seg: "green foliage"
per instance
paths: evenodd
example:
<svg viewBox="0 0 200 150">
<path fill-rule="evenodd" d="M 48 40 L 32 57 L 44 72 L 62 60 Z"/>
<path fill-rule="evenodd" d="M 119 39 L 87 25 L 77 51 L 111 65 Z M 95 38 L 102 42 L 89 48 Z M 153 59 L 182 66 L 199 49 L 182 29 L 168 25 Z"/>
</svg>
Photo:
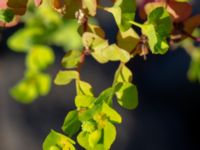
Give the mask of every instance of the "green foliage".
<svg viewBox="0 0 200 150">
<path fill-rule="evenodd" d="M 50 91 L 51 83 L 51 76 L 45 72 L 48 67 L 53 64 L 55 59 L 54 53 L 51 47 L 53 45 L 63 48 L 66 52 L 61 62 L 64 69 L 59 71 L 54 80 L 55 84 L 60 85 L 66 85 L 74 81 L 76 89 L 75 104 L 76 108 L 67 114 L 62 127 L 63 135 L 52 130 L 46 138 L 43 144 L 43 150 L 75 150 L 74 142 L 71 138 L 76 137 L 78 144 L 87 150 L 109 150 L 116 138 L 117 133 L 115 125 L 122 123 L 122 117 L 115 109 L 113 105 L 115 99 L 121 107 L 128 109 L 135 109 L 138 105 L 138 92 L 136 86 L 132 83 L 133 75 L 131 70 L 125 65 L 137 55 L 141 56 L 145 56 L 149 50 L 154 54 L 165 54 L 169 48 L 169 39 L 173 42 L 180 41 L 188 37 L 198 41 L 200 40 L 190 35 L 194 30 L 200 24 L 198 15 L 189 19 L 191 7 L 189 0 L 157 1 L 152 2 L 144 1 L 144 8 L 139 8 L 142 19 L 146 19 L 143 24 L 137 22 L 135 19 L 137 4 L 136 0 L 112 0 L 113 5 L 110 7 L 101 6 L 100 0 L 55 0 L 49 1 L 35 0 L 35 5 L 27 0 L 7 0 L 0 3 L 0 26 L 12 26 L 11 22 L 18 17 L 27 14 L 21 18 L 25 22 L 25 27 L 19 30 L 10 37 L 8 41 L 8 45 L 13 51 L 26 53 L 26 69 L 24 77 L 15 87 L 11 89 L 11 95 L 18 101 L 26 104 L 32 102 L 40 96 L 45 96 Z M 113 84 L 109 87 L 105 89 L 97 96 L 93 93 L 93 87 L 88 83 L 81 80 L 81 71 L 86 55 L 90 55 L 98 62 L 103 64 L 112 61 L 121 63 L 115 73 Z M 112 14 L 119 29 L 116 38 L 116 43 L 110 44 L 106 37 L 104 30 L 97 24 L 91 23 L 96 15 L 98 8 Z M 181 46 L 192 51 L 187 51 L 192 59 L 188 75 L 191 80 L 200 80 L 200 50 L 190 41 L 181 42 Z M 133 25 L 140 28 L 141 32 L 136 32 L 132 26 Z M 189 12 L 183 12 L 187 7 Z M 36 9 L 35 6 L 41 6 Z"/>
<path fill-rule="evenodd" d="M 74 144 L 76 143 L 71 139 L 67 137 L 66 136 L 56 132 L 57 131 L 52 130 L 46 138 L 43 144 L 43 150 L 61 150 L 59 149 L 66 150 L 75 150 Z"/>
<path fill-rule="evenodd" d="M 134 19 L 135 15 L 136 6 L 136 2 L 132 0 L 116 0 L 114 5 L 113 7 L 105 8 L 104 9 L 109 12 L 112 13 L 118 26 L 121 31 L 125 31 L 129 29 L 131 26 L 129 22 L 130 21 Z"/>
<path fill-rule="evenodd" d="M 12 21 L 14 17 L 14 13 L 9 9 L 4 9 L 6 10 L 2 9 L 4 10 L 0 10 L 0 21 L 7 22 L 11 22 Z"/>
<path fill-rule="evenodd" d="M 59 71 L 56 77 L 54 82 L 56 83 L 54 84 L 60 85 L 64 85 L 68 84 L 73 80 L 77 79 L 78 77 L 78 72 L 74 71 Z"/>
<path fill-rule="evenodd" d="M 44 96 L 48 94 L 50 90 L 51 84 L 51 79 L 50 75 L 43 73 L 37 72 L 39 73 L 28 71 L 27 71 L 25 76 L 24 79 L 19 82 L 16 86 L 12 88 L 10 92 L 14 99 L 22 103 L 30 103 L 34 101 L 34 100 L 40 96 Z"/>
<path fill-rule="evenodd" d="M 149 40 L 149 46 L 152 53 L 157 54 L 162 54 L 166 53 L 169 48 L 169 46 L 165 38 L 169 36 L 172 29 L 172 23 L 168 12 L 162 7 L 159 7 L 155 9 L 149 14 L 147 22 L 142 26 L 142 30 L 143 34 L 147 36 Z"/>
</svg>

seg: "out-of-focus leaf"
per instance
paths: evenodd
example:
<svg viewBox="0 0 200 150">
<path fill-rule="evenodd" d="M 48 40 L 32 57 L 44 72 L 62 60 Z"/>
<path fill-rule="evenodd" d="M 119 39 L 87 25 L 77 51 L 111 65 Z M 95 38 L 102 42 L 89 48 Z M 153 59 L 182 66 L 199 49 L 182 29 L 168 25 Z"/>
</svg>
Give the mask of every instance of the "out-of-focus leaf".
<svg viewBox="0 0 200 150">
<path fill-rule="evenodd" d="M 82 0 L 82 4 L 83 8 L 88 10 L 88 12 L 91 16 L 95 16 L 96 14 L 97 4 L 97 0 Z"/>
<path fill-rule="evenodd" d="M 52 49 L 48 47 L 44 46 L 41 46 L 40 45 L 32 47 L 26 59 L 26 64 L 29 69 L 34 70 L 41 70 L 45 69 L 54 62 L 54 54 Z"/>
<path fill-rule="evenodd" d="M 73 80 L 77 79 L 78 77 L 79 76 L 77 71 L 59 71 L 57 75 L 56 76 L 55 81 L 54 79 L 55 84 L 60 85 L 64 85 L 68 84 Z"/>
<path fill-rule="evenodd" d="M 82 52 L 78 50 L 73 50 L 68 52 L 67 52 L 63 58 L 62 61 L 62 66 L 66 68 L 76 68 L 77 66 L 80 62 Z"/>
<path fill-rule="evenodd" d="M 23 15 L 25 13 L 27 6 L 28 0 L 7 0 L 7 6 L 11 9 L 12 9 L 13 12 L 17 15 Z"/>
<path fill-rule="evenodd" d="M 13 12 L 9 9 L 0 9 L 0 21 L 7 22 L 11 22 L 13 20 L 14 16 Z"/>
<path fill-rule="evenodd" d="M 26 52 L 31 49 L 34 45 L 40 43 L 39 40 L 41 39 L 40 37 L 44 34 L 44 30 L 40 28 L 36 27 L 34 28 L 26 28 L 19 30 L 10 37 L 8 41 L 8 45 L 13 51 L 20 52 Z"/>
</svg>

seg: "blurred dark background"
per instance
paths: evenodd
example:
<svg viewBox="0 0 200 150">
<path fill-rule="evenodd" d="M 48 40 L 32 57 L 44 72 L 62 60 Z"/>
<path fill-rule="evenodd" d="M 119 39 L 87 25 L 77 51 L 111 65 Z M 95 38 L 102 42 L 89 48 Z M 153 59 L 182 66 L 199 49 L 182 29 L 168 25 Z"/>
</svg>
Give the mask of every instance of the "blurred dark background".
<svg viewBox="0 0 200 150">
<path fill-rule="evenodd" d="M 190 58 L 183 49 L 170 50 L 166 55 L 162 56 L 156 55 L 149 55 L 146 62 L 140 56 L 128 63 L 128 67 L 133 71 L 134 77 L 134 83 L 137 85 L 139 93 L 139 107 L 135 110 L 131 111 L 123 109 L 117 106 L 117 110 L 123 115 L 123 123 L 117 127 L 118 131 L 117 139 L 112 148 L 114 150 L 196 150 L 200 149 L 200 125 L 199 121 L 200 109 L 200 83 L 191 83 L 187 78 L 187 72 L 190 62 Z M 73 83 L 68 86 L 61 87 L 53 85 L 51 91 L 48 96 L 42 97 L 29 105 L 20 104 L 13 100 L 9 94 L 9 90 L 16 82 L 22 78 L 25 67 L 24 63 L 25 59 L 25 55 L 16 53 L 9 51 L 6 45 L 6 39 L 11 34 L 19 27 L 4 30 L 1 38 L 0 49 L 0 150 L 40 150 L 44 139 L 51 129 L 59 130 L 68 111 L 74 108 L 73 99 L 75 95 L 75 88 Z M 109 63 L 105 65 L 101 65 L 94 61 L 92 58 L 88 57 L 82 71 L 82 78 L 91 83 L 94 87 L 96 95 L 105 88 L 111 85 L 114 73 L 117 67 L 118 63 Z M 114 21 L 111 15 L 105 14 L 100 11 L 98 17 L 101 26 L 105 29 L 110 42 L 114 42 L 117 29 L 114 25 Z M 61 49 L 56 49 L 56 63 L 48 70 L 54 78 L 60 67 L 60 61 L 64 53 Z M 198 13 L 199 1 L 195 1 L 194 6 L 194 13 Z"/>
</svg>

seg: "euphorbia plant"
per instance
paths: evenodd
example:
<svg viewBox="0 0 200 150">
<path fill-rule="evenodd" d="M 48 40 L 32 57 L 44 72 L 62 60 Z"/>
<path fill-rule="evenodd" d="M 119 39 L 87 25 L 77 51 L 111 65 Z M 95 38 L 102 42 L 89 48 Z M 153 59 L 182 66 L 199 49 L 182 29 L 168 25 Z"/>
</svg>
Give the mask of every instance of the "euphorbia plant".
<svg viewBox="0 0 200 150">
<path fill-rule="evenodd" d="M 122 118 L 113 106 L 113 101 L 116 100 L 120 106 L 129 109 L 135 109 L 138 104 L 138 94 L 136 86 L 132 82 L 133 76 L 131 70 L 125 65 L 137 55 L 147 58 L 148 53 L 164 55 L 173 44 L 179 43 L 179 45 L 185 47 L 193 59 L 189 73 L 191 79 L 200 79 L 200 69 L 199 52 L 194 46 L 192 41 L 188 42 L 188 38 L 193 40 L 199 42 L 200 40 L 192 34 L 194 30 L 200 23 L 200 15 L 191 17 L 192 7 L 188 0 L 145 0 L 141 1 L 131 0 L 111 0 L 112 6 L 106 6 L 102 5 L 100 0 L 53 0 L 49 1 L 35 0 L 34 2 L 37 7 L 42 8 L 41 12 L 51 12 L 46 8 L 51 7 L 54 11 L 46 21 L 54 25 L 44 24 L 36 24 L 34 20 L 28 19 L 26 26 L 32 29 L 37 25 L 37 29 L 34 28 L 34 32 L 22 32 L 24 37 L 29 36 L 35 41 L 31 45 L 26 45 L 22 47 L 14 47 L 18 50 L 26 51 L 29 49 L 26 61 L 27 69 L 25 77 L 11 92 L 14 98 L 18 99 L 23 99 L 24 103 L 30 102 L 41 95 L 46 95 L 49 90 L 50 77 L 44 71 L 49 65 L 53 63 L 54 57 L 51 49 L 46 45 L 53 39 L 43 36 L 47 33 L 51 35 L 56 35 L 55 31 L 63 21 L 57 18 L 62 18 L 65 20 L 74 19 L 78 25 L 77 30 L 81 37 L 81 49 L 69 49 L 62 60 L 62 65 L 65 69 L 59 71 L 54 81 L 56 85 L 66 85 L 75 80 L 76 90 L 75 103 L 76 109 L 68 112 L 62 127 L 63 132 L 62 134 L 52 130 L 44 141 L 43 146 L 43 150 L 71 150 L 75 149 L 75 139 L 84 149 L 91 150 L 106 150 L 110 149 L 116 137 L 116 129 L 115 125 L 122 123 Z M 98 62 L 104 64 L 110 61 L 119 62 L 119 66 L 115 73 L 112 85 L 101 92 L 98 96 L 94 95 L 92 86 L 88 82 L 82 81 L 81 72 L 85 60 L 87 56 L 91 56 Z M 26 11 L 32 1 L 24 0 L 0 0 L 0 25 L 3 27 L 9 27 L 15 25 L 19 22 L 22 15 L 27 15 Z M 110 44 L 106 37 L 103 29 L 98 25 L 91 22 L 89 18 L 96 18 L 98 8 L 112 14 L 119 29 L 116 38 L 116 43 Z M 144 22 L 138 22 L 134 19 L 138 8 L 139 15 Z M 36 39 L 44 37 L 42 42 Z M 135 28 L 138 28 L 140 32 L 136 33 Z M 14 39 L 10 41 L 12 47 Z M 40 30 L 44 25 L 45 29 Z"/>
</svg>

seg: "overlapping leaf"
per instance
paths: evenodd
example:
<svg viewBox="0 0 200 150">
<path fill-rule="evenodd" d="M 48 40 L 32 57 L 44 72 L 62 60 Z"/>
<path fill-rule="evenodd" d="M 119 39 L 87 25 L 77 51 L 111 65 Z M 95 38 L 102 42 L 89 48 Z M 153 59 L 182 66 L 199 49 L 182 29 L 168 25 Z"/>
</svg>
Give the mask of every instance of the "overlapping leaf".
<svg viewBox="0 0 200 150">
<path fill-rule="evenodd" d="M 148 41 L 150 49 L 154 54 L 162 54 L 166 53 L 169 47 L 168 42 L 167 44 L 166 38 L 169 36 L 172 29 L 172 23 L 169 15 L 167 11 L 162 7 L 159 7 L 155 9 L 149 14 L 147 22 L 142 27 L 142 33 L 148 37 Z"/>
</svg>

